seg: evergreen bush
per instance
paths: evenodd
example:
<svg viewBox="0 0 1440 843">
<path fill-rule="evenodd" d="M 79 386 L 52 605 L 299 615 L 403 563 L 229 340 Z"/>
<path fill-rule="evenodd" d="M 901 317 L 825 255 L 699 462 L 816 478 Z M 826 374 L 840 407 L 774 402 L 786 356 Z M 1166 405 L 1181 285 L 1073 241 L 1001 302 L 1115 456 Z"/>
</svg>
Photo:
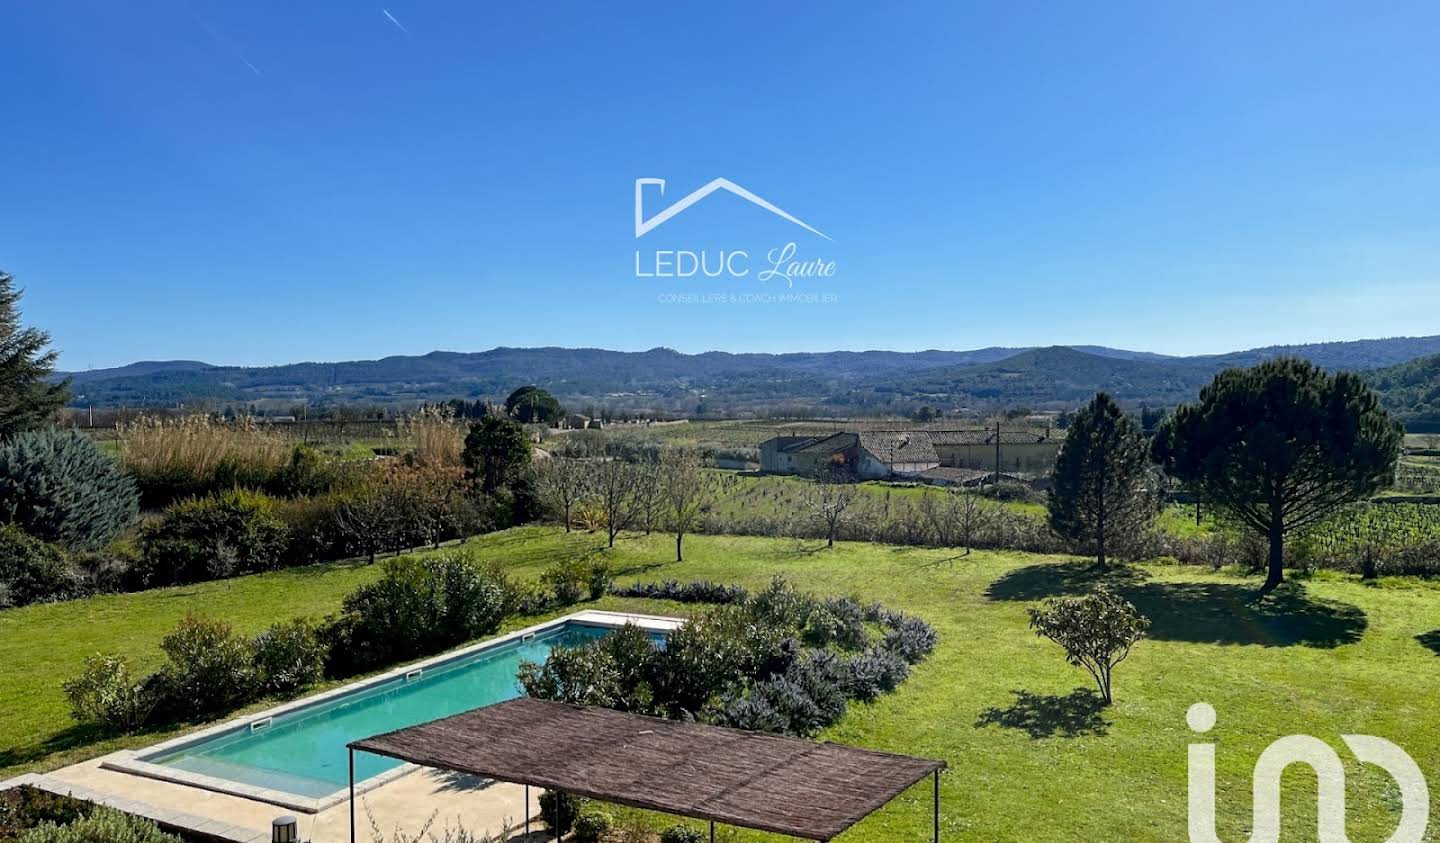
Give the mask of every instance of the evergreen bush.
<svg viewBox="0 0 1440 843">
<path fill-rule="evenodd" d="M 102 547 L 132 526 L 138 517 L 138 496 L 133 480 L 87 436 L 75 431 L 45 430 L 22 433 L 0 445 L 0 521 L 14 523 L 33 536 L 75 550 L 94 550 Z"/>
</svg>

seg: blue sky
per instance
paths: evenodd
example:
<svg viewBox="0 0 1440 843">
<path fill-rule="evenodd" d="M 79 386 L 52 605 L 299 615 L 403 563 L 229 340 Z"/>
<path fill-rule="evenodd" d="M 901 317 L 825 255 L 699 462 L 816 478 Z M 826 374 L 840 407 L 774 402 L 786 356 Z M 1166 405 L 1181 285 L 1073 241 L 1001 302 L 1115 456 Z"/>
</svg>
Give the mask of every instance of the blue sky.
<svg viewBox="0 0 1440 843">
<path fill-rule="evenodd" d="M 1172 353 L 1214 352 L 1266 344 L 1440 332 L 1440 50 L 1440 7 L 1433 3 L 1097 4 L 743 3 L 133 2 L 1 2 L 0 263 L 27 288 L 26 320 L 50 330 L 68 369 L 177 357 L 247 365 L 529 345 L 760 351 L 1094 343 Z M 747 250 L 757 270 L 766 249 L 794 241 L 801 256 L 835 261 L 833 278 L 796 280 L 794 292 L 823 295 L 827 302 L 672 303 L 666 294 L 788 292 L 758 278 L 637 279 L 634 252 Z M 647 216 L 718 176 L 731 179 L 826 233 L 828 242 L 725 193 L 714 195 L 640 240 L 634 236 L 634 180 L 666 178 L 666 196 L 647 196 Z"/>
</svg>

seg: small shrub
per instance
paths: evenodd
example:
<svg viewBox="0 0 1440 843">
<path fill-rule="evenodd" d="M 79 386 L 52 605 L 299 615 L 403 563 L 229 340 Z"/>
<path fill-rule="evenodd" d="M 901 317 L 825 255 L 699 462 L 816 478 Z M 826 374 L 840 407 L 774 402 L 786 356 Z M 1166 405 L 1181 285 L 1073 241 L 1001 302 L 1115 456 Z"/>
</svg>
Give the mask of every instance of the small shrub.
<svg viewBox="0 0 1440 843">
<path fill-rule="evenodd" d="M 730 727 L 751 731 L 774 733 L 785 733 L 789 728 L 790 719 L 771 704 L 768 694 L 751 694 L 747 695 L 737 694 L 723 701 L 715 718 L 717 722 Z"/>
<path fill-rule="evenodd" d="M 47 543 L 27 534 L 12 524 L 0 524 L 0 598 L 0 608 L 25 605 L 36 602 L 77 597 L 81 590 L 81 582 L 69 565 L 65 551 L 57 545 Z"/>
<path fill-rule="evenodd" d="M 70 555 L 70 568 L 79 583 L 79 593 L 83 595 L 123 591 L 139 558 L 137 549 L 130 542 L 117 542 L 100 551 L 84 551 Z"/>
<path fill-rule="evenodd" d="M 515 607 L 515 591 L 498 567 L 480 565 L 462 553 L 451 552 L 423 558 L 407 557 L 386 562 L 381 578 L 357 589 L 343 600 L 342 613 L 328 624 L 322 636 L 330 651 L 329 673 L 343 675 L 431 653 L 496 632 L 507 613 Z"/>
<path fill-rule="evenodd" d="M 364 471 L 364 464 L 328 457 L 313 447 L 305 444 L 296 444 L 290 452 L 288 463 L 272 477 L 266 489 L 276 495 L 295 498 L 323 496 L 354 484 L 358 474 Z"/>
<path fill-rule="evenodd" d="M 744 603 L 749 597 L 748 592 L 741 586 L 702 581 L 683 583 L 672 580 L 661 583 L 640 583 L 627 586 L 611 587 L 610 592 L 616 596 L 649 599 L 661 599 L 684 603 L 733 604 Z"/>
<path fill-rule="evenodd" d="M 253 643 L 255 678 L 263 693 L 273 695 L 286 695 L 318 682 L 323 677 L 326 649 L 320 640 L 316 627 L 304 618 L 277 623 L 256 637 Z"/>
<path fill-rule="evenodd" d="M 617 695 L 611 706 L 623 711 L 650 713 L 654 707 L 654 695 L 652 680 L 662 653 L 653 641 L 649 632 L 637 626 L 628 623 L 592 645 L 608 653 L 614 666 Z"/>
<path fill-rule="evenodd" d="M 612 581 L 611 566 L 608 561 L 601 559 L 593 561 L 588 567 L 587 580 L 589 597 L 592 601 L 601 599 L 607 592 Z"/>
<path fill-rule="evenodd" d="M 580 602 L 589 587 L 590 575 L 590 566 L 584 562 L 572 559 L 560 562 L 548 568 L 541 574 L 540 581 L 554 596 L 556 602 L 562 606 L 568 606 Z"/>
<path fill-rule="evenodd" d="M 613 657 L 606 649 L 592 645 L 577 647 L 561 647 L 553 649 L 543 664 L 527 661 L 520 664 L 518 678 L 527 695 L 535 698 L 581 705 L 593 705 L 611 707 L 620 696 L 619 678 Z"/>
<path fill-rule="evenodd" d="M 893 692 L 908 676 L 909 664 L 889 649 L 879 647 L 852 657 L 846 664 L 847 671 L 844 681 L 845 689 L 850 696 L 860 701 L 871 702 L 882 694 Z"/>
<path fill-rule="evenodd" d="M 903 615 L 895 615 L 885 624 L 890 627 L 880 645 L 910 664 L 917 664 L 932 652 L 937 642 L 935 630 L 921 619 Z"/>
<path fill-rule="evenodd" d="M 152 821 L 105 807 L 97 806 L 87 816 L 64 825 L 46 822 L 20 834 L 15 839 L 16 843 L 184 843 L 180 837 L 164 832 Z"/>
<path fill-rule="evenodd" d="M 587 803 L 581 809 L 574 823 L 574 840 L 578 843 L 600 843 L 609 833 L 614 824 L 614 818 L 609 812 L 592 803 Z"/>
<path fill-rule="evenodd" d="M 776 732 L 797 736 L 808 736 L 841 719 L 847 707 L 845 684 L 848 675 L 847 665 L 827 650 L 806 650 L 784 674 L 752 684 L 746 693 L 734 692 L 721 704 L 720 720 L 728 725 L 751 730 Z"/>
<path fill-rule="evenodd" d="M 161 640 L 161 648 L 169 659 L 160 674 L 170 713 L 176 715 L 211 713 L 227 710 L 254 698 L 257 690 L 250 642 L 236 634 L 228 623 L 189 615 L 175 629 Z"/>
<path fill-rule="evenodd" d="M 0 792 L 0 840 L 10 840 L 26 830 L 47 822 L 63 825 L 84 818 L 96 807 L 93 803 L 85 802 L 66 795 L 61 795 L 29 786 L 20 786 Z"/>
<path fill-rule="evenodd" d="M 133 480 L 89 437 L 77 431 L 46 430 L 21 433 L 0 445 L 0 522 L 14 523 L 35 537 L 76 550 L 97 550 L 131 527 L 138 517 L 138 494 Z"/>
<path fill-rule="evenodd" d="M 62 684 L 62 689 L 70 704 L 73 718 L 80 723 L 96 723 L 124 733 L 133 732 L 145 724 L 159 701 L 152 681 L 136 679 L 131 673 L 128 661 L 122 656 L 110 654 L 98 654 L 87 658 L 82 674 Z"/>
<path fill-rule="evenodd" d="M 545 790 L 540 794 L 539 801 L 541 819 L 546 828 L 560 837 L 567 833 L 573 828 L 582 803 L 577 797 L 565 792 Z"/>
<path fill-rule="evenodd" d="M 412 832 L 396 827 L 388 838 L 382 830 L 367 805 L 366 812 L 371 831 L 371 843 L 508 843 L 519 838 L 514 836 L 515 830 L 508 819 L 501 823 L 501 827 L 490 833 L 482 833 L 470 830 L 459 819 L 446 821 L 443 828 L 437 831 L 434 827 L 438 812 L 432 814 L 417 831 Z"/>
<path fill-rule="evenodd" d="M 760 674 L 774 659 L 787 635 L 784 628 L 759 620 L 742 606 L 720 606 L 672 631 L 658 660 L 655 675 L 655 700 L 672 715 L 697 714 L 731 683 L 741 678 Z"/>
<path fill-rule="evenodd" d="M 677 824 L 664 829 L 659 836 L 660 843 L 703 843 L 705 835 L 699 830 L 690 826 Z"/>
<path fill-rule="evenodd" d="M 289 564 L 299 565 L 342 558 L 348 555 L 351 549 L 351 538 L 344 530 L 340 521 L 340 508 L 345 500 L 344 492 L 334 492 L 311 497 L 302 497 L 276 502 L 275 515 L 286 525 L 287 543 L 283 556 Z"/>
<path fill-rule="evenodd" d="M 776 626 L 792 629 L 801 629 L 814 609 L 814 599 L 795 591 L 783 576 L 776 575 L 766 589 L 755 595 L 750 602 L 751 611 L 758 619 Z"/>
<path fill-rule="evenodd" d="M 1076 598 L 1047 600 L 1042 608 L 1030 608 L 1031 626 L 1039 636 L 1051 639 L 1063 647 L 1070 664 L 1085 668 L 1095 680 L 1105 704 L 1112 704 L 1112 675 L 1114 667 L 1125 660 L 1134 644 L 1144 637 L 1151 623 L 1130 602 L 1103 587 L 1091 594 Z"/>
<path fill-rule="evenodd" d="M 813 605 L 805 621 L 801 638 L 808 645 L 814 647 L 824 647 L 832 645 L 847 650 L 859 650 L 864 648 L 868 642 L 863 607 L 855 600 L 848 598 L 834 598 Z"/>
<path fill-rule="evenodd" d="M 271 570 L 280 566 L 288 539 L 286 526 L 276 513 L 275 500 L 260 493 L 236 489 L 212 497 L 190 499 L 170 506 L 159 520 L 145 526 L 141 532 L 142 564 L 137 574 L 145 587 L 196 582 L 230 576 Z"/>
</svg>

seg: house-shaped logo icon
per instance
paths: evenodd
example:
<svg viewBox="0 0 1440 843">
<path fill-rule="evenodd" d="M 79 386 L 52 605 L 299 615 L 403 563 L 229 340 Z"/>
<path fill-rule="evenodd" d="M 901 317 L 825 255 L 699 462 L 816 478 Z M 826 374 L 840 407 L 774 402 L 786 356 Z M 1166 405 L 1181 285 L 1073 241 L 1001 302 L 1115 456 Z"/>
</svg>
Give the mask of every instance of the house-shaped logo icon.
<svg viewBox="0 0 1440 843">
<path fill-rule="evenodd" d="M 640 178 L 635 180 L 635 237 L 638 239 L 717 191 L 726 190 L 767 211 L 807 230 L 827 240 L 832 238 L 756 194 L 725 178 L 717 178 L 689 194 L 647 220 L 644 213 L 644 188 L 648 185 L 658 186 L 663 196 L 666 183 L 664 179 L 652 178 Z"/>
</svg>

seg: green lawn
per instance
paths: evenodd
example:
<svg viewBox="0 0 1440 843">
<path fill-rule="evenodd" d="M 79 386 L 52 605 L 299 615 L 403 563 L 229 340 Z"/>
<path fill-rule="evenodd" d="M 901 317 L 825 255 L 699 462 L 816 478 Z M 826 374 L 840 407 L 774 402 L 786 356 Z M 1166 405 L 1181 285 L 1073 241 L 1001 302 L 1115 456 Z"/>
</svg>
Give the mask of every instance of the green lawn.
<svg viewBox="0 0 1440 843">
<path fill-rule="evenodd" d="M 830 550 L 797 540 L 701 536 L 687 540 L 687 562 L 670 563 L 671 540 L 660 535 L 624 538 L 611 554 L 624 579 L 706 578 L 761 586 L 776 572 L 816 594 L 851 593 L 922 615 L 940 631 L 940 646 L 897 693 L 868 706 L 857 706 L 824 737 L 843 742 L 946 759 L 952 765 L 943 782 L 945 837 L 952 840 L 1184 840 L 1186 816 L 1187 707 L 1201 700 L 1216 706 L 1220 723 L 1205 739 L 1218 743 L 1221 836 L 1241 840 L 1248 833 L 1250 769 L 1269 742 L 1293 733 L 1313 734 L 1340 750 L 1350 771 L 1350 840 L 1385 840 L 1399 814 L 1395 790 L 1377 770 L 1355 764 L 1338 740 L 1341 734 L 1370 734 L 1392 739 L 1409 751 L 1427 774 L 1440 773 L 1440 658 L 1440 588 L 1414 581 L 1385 581 L 1375 586 L 1329 574 L 1289 588 L 1259 609 L 1248 603 L 1257 581 L 1192 569 L 1145 567 L 1104 576 L 1154 620 L 1153 634 L 1117 672 L 1115 707 L 1098 710 L 1082 672 L 1065 664 L 1058 648 L 1027 631 L 1026 608 L 1045 597 L 1087 588 L 1096 578 L 1084 565 L 1015 553 L 982 553 L 960 558 L 948 551 L 847 543 Z M 120 746 L 153 743 L 159 734 L 102 742 L 71 727 L 58 686 L 90 651 L 116 649 L 150 665 L 159 636 L 188 610 L 229 618 L 246 631 L 258 630 L 273 618 L 332 610 L 343 593 L 375 573 L 372 567 L 331 565 L 199 586 L 0 612 L 0 775 L 52 767 Z M 554 559 L 603 552 L 598 536 L 528 527 L 470 541 L 472 551 L 529 578 Z M 929 790 L 922 784 L 842 838 L 847 841 L 928 840 Z M 1314 782 L 1298 770 L 1286 778 L 1286 840 L 1314 839 Z M 607 598 L 598 607 L 677 611 L 680 607 Z"/>
</svg>

